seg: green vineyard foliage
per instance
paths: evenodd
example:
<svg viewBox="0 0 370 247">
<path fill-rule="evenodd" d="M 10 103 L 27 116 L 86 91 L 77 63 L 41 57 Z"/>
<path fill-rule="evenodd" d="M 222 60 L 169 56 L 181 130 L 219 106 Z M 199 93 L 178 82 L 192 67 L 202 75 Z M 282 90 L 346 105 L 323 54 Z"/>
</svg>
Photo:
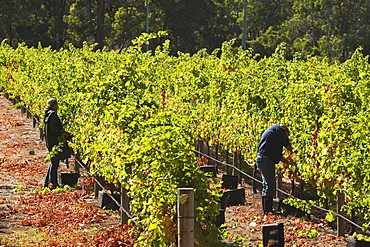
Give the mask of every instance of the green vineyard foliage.
<svg viewBox="0 0 370 247">
<path fill-rule="evenodd" d="M 208 55 L 203 49 L 193 55 L 179 53 L 175 56 L 169 56 L 169 42 L 150 52 L 142 52 L 141 47 L 150 36 L 142 36 L 130 47 L 118 54 L 112 51 L 95 51 L 87 45 L 81 49 L 70 48 L 57 51 L 42 47 L 32 48 L 21 45 L 16 49 L 11 48 L 3 42 L 0 48 L 0 83 L 9 93 L 19 96 L 34 114 L 41 117 L 48 97 L 56 97 L 60 102 L 60 114 L 68 131 L 75 135 L 74 148 L 82 153 L 85 162 L 89 162 L 92 174 L 106 177 L 109 181 L 124 184 L 130 192 L 132 212 L 138 218 L 140 227 L 144 229 L 139 240 L 152 246 L 174 245 L 176 188 L 183 186 L 196 188 L 197 241 L 204 244 L 218 241 L 221 232 L 207 223 L 208 219 L 214 219 L 217 212 L 215 197 L 220 196 L 215 185 L 198 170 L 192 144 L 201 138 L 211 146 L 219 145 L 222 149 L 241 153 L 250 163 L 254 163 L 256 146 L 263 130 L 275 123 L 289 125 L 294 152 L 286 155 L 297 163 L 297 167 L 283 167 L 280 171 L 287 177 L 305 185 L 305 190 L 315 194 L 318 205 L 335 206 L 335 194 L 339 192 L 345 194 L 344 210 L 370 222 L 370 149 L 369 132 L 370 78 L 368 58 L 363 56 L 360 47 L 350 59 L 343 63 L 330 62 L 324 57 L 313 57 L 303 60 L 298 55 L 292 60 L 285 60 L 285 48 L 282 44 L 271 57 L 258 58 L 251 51 L 233 47 L 233 42 L 225 42 L 221 48 Z"/>
</svg>

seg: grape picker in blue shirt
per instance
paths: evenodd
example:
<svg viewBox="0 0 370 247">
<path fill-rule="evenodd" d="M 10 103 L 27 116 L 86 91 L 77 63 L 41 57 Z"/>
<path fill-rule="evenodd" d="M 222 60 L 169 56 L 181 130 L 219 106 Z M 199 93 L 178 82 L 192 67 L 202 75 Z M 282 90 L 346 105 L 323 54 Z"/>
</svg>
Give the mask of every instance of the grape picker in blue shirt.
<svg viewBox="0 0 370 247">
<path fill-rule="evenodd" d="M 256 160 L 257 166 L 261 172 L 263 180 L 262 199 L 263 210 L 265 215 L 272 211 L 273 201 L 273 197 L 275 193 L 276 188 L 275 177 L 275 165 L 281 161 L 284 163 L 289 164 L 289 161 L 285 159 L 282 155 L 283 147 L 292 152 L 292 149 L 289 138 L 289 131 L 286 125 L 273 125 L 266 130 L 265 130 L 261 136 L 258 147 L 257 152 L 257 156 Z"/>
</svg>

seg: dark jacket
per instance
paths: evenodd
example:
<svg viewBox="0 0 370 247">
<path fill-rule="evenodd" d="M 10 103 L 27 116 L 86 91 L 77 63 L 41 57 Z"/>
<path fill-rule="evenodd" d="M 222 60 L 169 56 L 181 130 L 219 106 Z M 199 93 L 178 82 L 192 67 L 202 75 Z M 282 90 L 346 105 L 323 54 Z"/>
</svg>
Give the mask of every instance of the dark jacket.
<svg viewBox="0 0 370 247">
<path fill-rule="evenodd" d="M 58 139 L 61 135 L 63 131 L 62 125 L 60 120 L 57 114 L 54 110 L 49 107 L 47 107 L 44 111 L 44 131 L 47 148 L 48 148 L 49 152 L 51 151 L 53 147 L 59 143 Z"/>
<path fill-rule="evenodd" d="M 280 160 L 282 156 L 282 151 L 283 147 L 287 147 L 290 145 L 290 141 L 283 127 L 279 125 L 272 125 L 271 127 L 264 131 L 262 135 L 261 136 L 260 141 L 258 147 L 257 154 L 269 157 L 275 164 L 279 163 Z"/>
</svg>

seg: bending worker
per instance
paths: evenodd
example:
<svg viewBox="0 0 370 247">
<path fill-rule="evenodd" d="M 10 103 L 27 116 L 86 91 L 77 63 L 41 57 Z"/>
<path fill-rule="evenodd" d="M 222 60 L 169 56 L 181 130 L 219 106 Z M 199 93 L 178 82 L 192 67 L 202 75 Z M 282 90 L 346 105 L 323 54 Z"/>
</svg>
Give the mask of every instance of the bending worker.
<svg viewBox="0 0 370 247">
<path fill-rule="evenodd" d="M 262 198 L 262 203 L 264 214 L 266 215 L 270 212 L 272 212 L 273 203 L 273 199 L 275 192 L 276 188 L 275 175 L 275 164 L 279 163 L 280 161 L 289 165 L 289 161 L 285 159 L 282 155 L 283 147 L 292 152 L 292 149 L 289 138 L 289 131 L 286 125 L 273 125 L 265 130 L 261 136 L 258 147 L 257 151 L 257 155 L 256 162 L 257 166 L 261 172 L 263 181 Z"/>
</svg>

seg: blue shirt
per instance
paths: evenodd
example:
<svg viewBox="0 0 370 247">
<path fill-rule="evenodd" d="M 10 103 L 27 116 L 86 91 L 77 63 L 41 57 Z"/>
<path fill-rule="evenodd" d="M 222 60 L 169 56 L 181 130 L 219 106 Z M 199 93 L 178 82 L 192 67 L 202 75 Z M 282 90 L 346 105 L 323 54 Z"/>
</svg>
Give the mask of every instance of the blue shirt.
<svg viewBox="0 0 370 247">
<path fill-rule="evenodd" d="M 275 164 L 279 163 L 280 160 L 282 156 L 282 152 L 283 146 L 288 147 L 290 143 L 289 139 L 287 136 L 285 129 L 280 125 L 273 125 L 266 130 L 265 130 L 261 136 L 257 151 L 257 154 L 269 157 Z"/>
</svg>

